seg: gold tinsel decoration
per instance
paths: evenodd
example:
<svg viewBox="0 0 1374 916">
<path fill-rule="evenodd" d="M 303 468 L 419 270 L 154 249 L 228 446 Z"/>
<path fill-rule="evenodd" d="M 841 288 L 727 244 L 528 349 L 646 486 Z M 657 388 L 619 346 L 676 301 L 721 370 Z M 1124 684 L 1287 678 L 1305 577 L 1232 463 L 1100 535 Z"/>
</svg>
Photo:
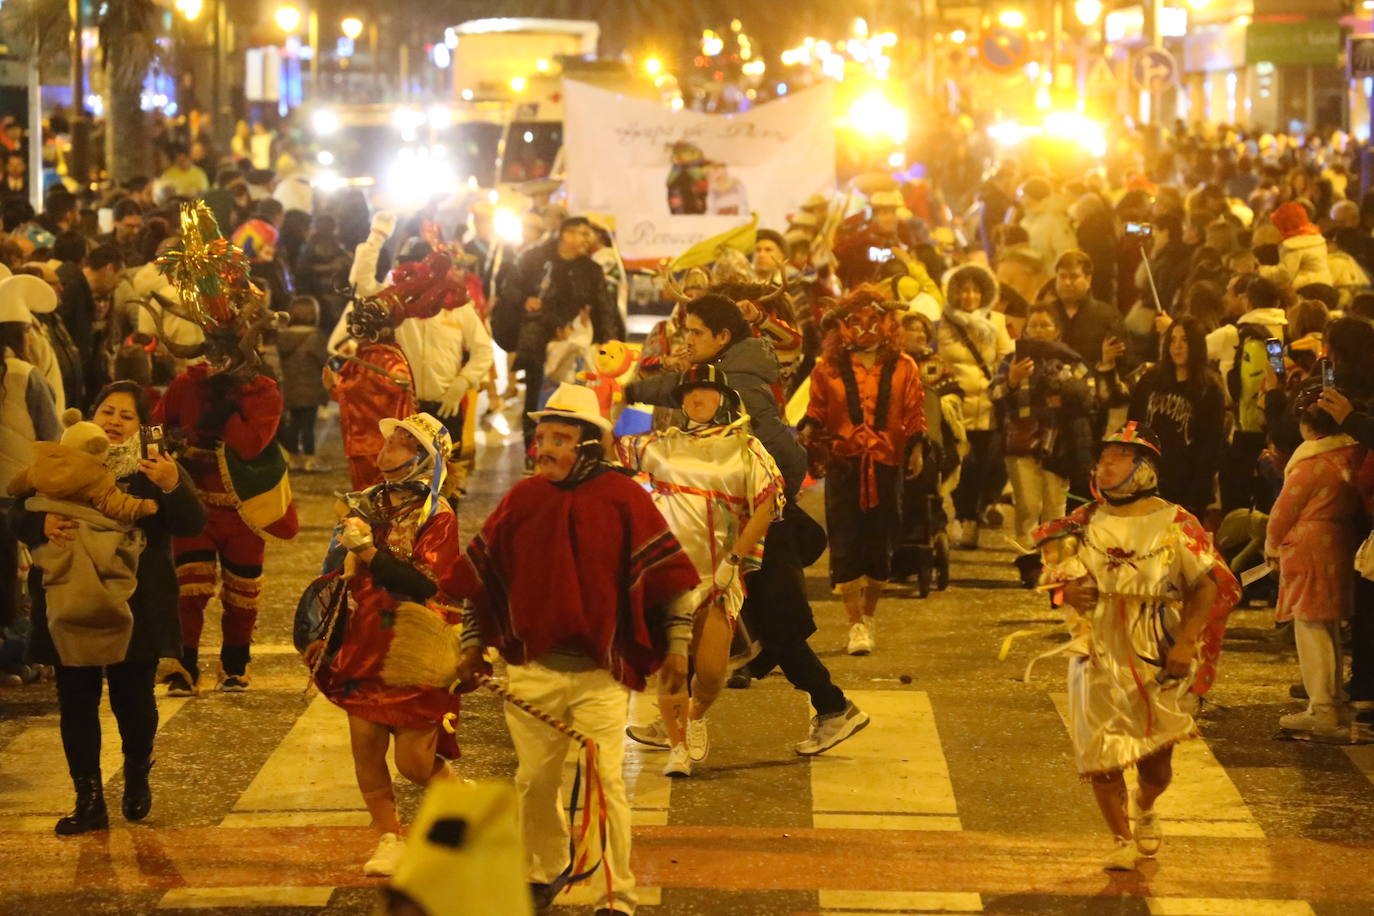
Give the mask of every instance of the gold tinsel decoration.
<svg viewBox="0 0 1374 916">
<path fill-rule="evenodd" d="M 243 310 L 255 308 L 263 294 L 249 279 L 249 261 L 242 251 L 221 235 L 213 214 L 203 201 L 183 204 L 181 215 L 181 243 L 170 248 L 156 259 L 156 266 L 177 288 L 185 315 L 204 328 L 233 324 Z"/>
</svg>

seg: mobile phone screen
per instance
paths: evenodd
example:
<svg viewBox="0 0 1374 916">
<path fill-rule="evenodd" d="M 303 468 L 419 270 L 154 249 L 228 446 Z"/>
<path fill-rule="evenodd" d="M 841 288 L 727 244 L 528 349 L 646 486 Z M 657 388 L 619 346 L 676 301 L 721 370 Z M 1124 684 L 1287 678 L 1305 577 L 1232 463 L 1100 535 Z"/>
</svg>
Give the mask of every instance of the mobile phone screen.
<svg viewBox="0 0 1374 916">
<path fill-rule="evenodd" d="M 1282 342 L 1276 338 L 1270 338 L 1266 343 L 1266 350 L 1270 364 L 1276 375 L 1282 376 L 1285 371 L 1285 367 Z"/>
<path fill-rule="evenodd" d="M 1323 360 L 1322 371 L 1322 382 L 1323 388 L 1336 388 L 1334 372 L 1334 366 L 1330 360 Z"/>
</svg>

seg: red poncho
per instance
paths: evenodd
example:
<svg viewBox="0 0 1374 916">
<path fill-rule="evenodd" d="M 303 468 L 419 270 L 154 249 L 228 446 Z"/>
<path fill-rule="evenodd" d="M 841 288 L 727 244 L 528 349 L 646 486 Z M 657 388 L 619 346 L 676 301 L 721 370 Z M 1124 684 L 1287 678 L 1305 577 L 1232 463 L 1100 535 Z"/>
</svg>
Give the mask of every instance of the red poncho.
<svg viewBox="0 0 1374 916">
<path fill-rule="evenodd" d="M 608 470 L 566 490 L 537 475 L 515 485 L 492 513 L 459 562 L 452 565 L 439 584 L 450 597 L 471 600 L 485 645 L 495 646 L 509 663 L 524 664 L 558 647 L 583 652 L 631 689 L 642 689 L 646 680 L 662 663 L 667 651 L 665 620 L 669 601 L 699 584 L 699 576 L 647 493 L 628 477 Z"/>
</svg>

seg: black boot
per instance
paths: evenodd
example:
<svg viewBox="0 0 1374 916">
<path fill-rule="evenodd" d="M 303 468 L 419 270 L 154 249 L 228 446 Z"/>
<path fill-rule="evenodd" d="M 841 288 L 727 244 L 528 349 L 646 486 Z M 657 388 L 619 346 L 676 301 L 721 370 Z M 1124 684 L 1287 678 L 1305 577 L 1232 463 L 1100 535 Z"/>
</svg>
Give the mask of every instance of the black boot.
<svg viewBox="0 0 1374 916">
<path fill-rule="evenodd" d="M 1019 555 L 1014 561 L 1019 573 L 1022 588 L 1033 589 L 1038 585 L 1042 567 L 1041 556 L 1037 553 Z"/>
<path fill-rule="evenodd" d="M 934 569 L 934 550 L 932 546 L 917 546 L 915 550 L 915 562 L 919 599 L 928 597 L 932 584 Z"/>
<path fill-rule="evenodd" d="M 248 668 L 250 657 L 249 645 L 231 646 L 223 646 L 220 653 L 221 669 L 221 678 L 218 689 L 225 691 L 243 691 L 249 687 Z"/>
<path fill-rule="evenodd" d="M 93 774 L 72 777 L 76 794 L 75 808 L 72 813 L 58 820 L 55 829 L 57 834 L 64 836 L 75 835 L 97 830 L 108 829 L 108 814 L 103 794 L 103 784 L 101 775 L 98 771 Z"/>
<path fill-rule="evenodd" d="M 152 757 L 146 757 L 140 760 L 130 760 L 126 758 L 124 769 L 125 782 L 122 801 L 122 812 L 126 820 L 133 821 L 143 820 L 151 810 L 152 796 L 149 781 L 149 772 L 153 764 Z"/>
</svg>

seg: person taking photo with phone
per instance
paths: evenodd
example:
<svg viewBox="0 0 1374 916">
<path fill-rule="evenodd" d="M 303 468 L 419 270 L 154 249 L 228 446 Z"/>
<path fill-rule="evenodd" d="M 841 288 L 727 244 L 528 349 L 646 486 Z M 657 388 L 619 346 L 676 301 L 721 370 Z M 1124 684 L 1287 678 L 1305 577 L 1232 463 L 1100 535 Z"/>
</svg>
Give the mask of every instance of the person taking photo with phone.
<svg viewBox="0 0 1374 916">
<path fill-rule="evenodd" d="M 58 835 L 73 835 L 109 827 L 100 762 L 101 728 L 99 713 L 103 682 L 108 682 L 111 708 L 119 728 L 124 759 L 123 815 L 132 822 L 148 815 L 153 800 L 149 779 L 158 717 L 154 690 L 159 658 L 179 658 L 182 642 L 178 603 L 178 583 L 172 555 L 172 538 L 199 536 L 208 517 L 189 476 L 165 451 L 145 449 L 144 436 L 152 412 L 142 389 L 132 381 L 118 381 L 106 386 L 96 397 L 91 419 L 110 443 L 100 460 L 123 494 L 132 499 L 152 501 L 154 509 L 134 523 L 145 545 L 137 556 L 135 579 L 127 604 L 132 620 L 126 646 L 115 660 L 95 663 L 88 654 L 93 640 L 104 638 L 97 629 L 78 634 L 51 626 L 47 575 L 35 564 L 28 581 L 32 600 L 32 640 L 29 652 L 33 663 L 55 665 L 62 745 L 76 792 L 76 808 L 55 824 Z M 21 497 L 10 512 L 9 523 L 20 539 L 38 554 L 45 546 L 68 547 L 89 533 L 90 523 L 52 512 L 33 511 Z M 79 615 L 82 610 L 68 599 L 63 616 Z"/>
</svg>

